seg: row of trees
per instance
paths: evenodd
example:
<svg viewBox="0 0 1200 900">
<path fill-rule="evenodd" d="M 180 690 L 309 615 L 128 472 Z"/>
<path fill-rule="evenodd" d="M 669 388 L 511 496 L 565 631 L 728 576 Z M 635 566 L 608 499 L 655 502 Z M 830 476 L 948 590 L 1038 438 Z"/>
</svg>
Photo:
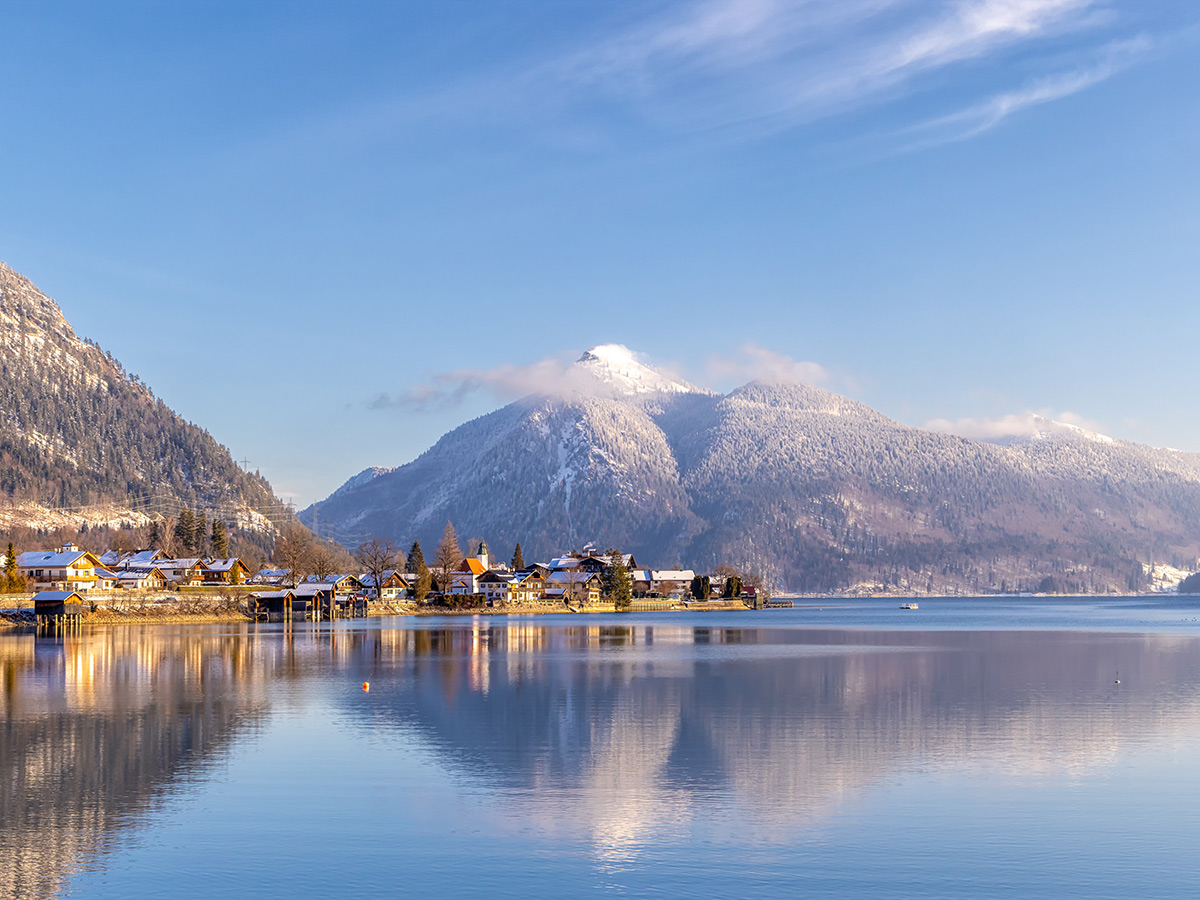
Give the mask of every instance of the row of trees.
<svg viewBox="0 0 1200 900">
<path fill-rule="evenodd" d="M 194 512 L 185 508 L 173 522 L 169 519 L 154 519 L 148 527 L 147 541 L 150 549 L 161 550 L 172 558 L 202 557 L 228 558 L 230 554 L 230 543 L 228 531 L 222 519 L 214 519 L 210 528 L 205 511 Z"/>
</svg>

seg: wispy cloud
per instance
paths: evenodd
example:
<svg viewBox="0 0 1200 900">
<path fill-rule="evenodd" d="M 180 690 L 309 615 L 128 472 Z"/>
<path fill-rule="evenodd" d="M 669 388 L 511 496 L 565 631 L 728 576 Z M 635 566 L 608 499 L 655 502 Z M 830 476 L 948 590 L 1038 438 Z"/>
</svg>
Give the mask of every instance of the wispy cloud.
<svg viewBox="0 0 1200 900">
<path fill-rule="evenodd" d="M 580 357 L 552 356 L 524 365 L 507 364 L 488 369 L 461 369 L 432 376 L 428 382 L 414 386 L 396 395 L 381 394 L 368 404 L 371 409 L 401 408 L 416 409 L 439 409 L 458 406 L 472 396 L 483 394 L 503 403 L 531 395 L 563 398 L 585 396 L 599 397 L 622 393 L 632 384 L 646 385 L 657 382 L 687 384 L 671 372 L 650 366 L 625 346 L 613 344 L 595 348 L 588 353 L 603 353 L 603 361 L 595 356 Z"/>
<path fill-rule="evenodd" d="M 490 369 L 463 368 L 446 373 L 435 374 L 427 383 L 416 385 L 397 394 L 382 393 L 369 403 L 370 408 L 378 410 L 390 408 L 427 409 L 456 407 L 473 395 L 482 393 L 504 403 L 531 394 L 558 395 L 569 392 L 576 381 L 586 387 L 586 381 L 573 376 L 573 366 L 568 358 L 551 357 L 524 365 L 503 365 Z"/>
<path fill-rule="evenodd" d="M 1100 59 L 1094 64 L 1036 79 L 1020 89 L 999 93 L 983 102 L 949 115 L 936 118 L 907 130 L 911 134 L 926 134 L 905 149 L 918 149 L 938 144 L 969 139 L 995 127 L 1009 117 L 1027 108 L 1066 98 L 1104 81 L 1136 64 L 1151 50 L 1153 43 L 1149 37 L 1143 35 L 1127 41 L 1116 42 L 1103 48 Z"/>
<path fill-rule="evenodd" d="M 626 382 L 610 382 L 604 362 L 598 365 L 583 364 L 575 354 L 548 357 L 525 365 L 503 365 L 488 369 L 466 368 L 433 375 L 428 380 L 397 393 L 381 393 L 367 404 L 374 410 L 397 408 L 416 410 L 430 410 L 456 407 L 475 395 L 483 395 L 503 403 L 531 395 L 555 397 L 610 396 Z M 711 355 L 702 362 L 702 377 L 709 384 L 741 384 L 748 381 L 823 383 L 831 381 L 831 373 L 819 363 L 795 360 L 783 354 L 749 342 L 738 346 L 732 353 Z M 688 384 L 672 367 L 653 366 L 641 356 L 620 345 L 607 345 L 628 355 L 629 363 L 617 363 L 618 373 L 634 369 L 633 379 L 642 384 L 654 382 Z"/>
<path fill-rule="evenodd" d="M 967 417 L 951 420 L 940 418 L 926 422 L 925 427 L 930 430 L 985 441 L 999 441 L 1016 438 L 1033 438 L 1048 431 L 1067 430 L 1063 426 L 1101 435 L 1104 429 L 1100 423 L 1078 414 L 1064 410 L 1043 409 L 995 417 Z"/>
<path fill-rule="evenodd" d="M 830 381 L 830 372 L 821 364 L 810 361 L 799 361 L 749 341 L 739 346 L 734 353 L 709 355 L 704 364 L 708 378 L 714 383 L 756 380 L 772 382 L 797 382 L 820 384 Z"/>
<path fill-rule="evenodd" d="M 662 11 L 620 27 L 575 34 L 526 56 L 497 61 L 491 67 L 353 107 L 302 125 L 285 136 L 291 145 L 338 151 L 386 139 L 402 145 L 450 137 L 462 148 L 462 130 L 487 132 L 493 142 L 510 136 L 560 148 L 604 153 L 626 141 L 706 135 L 711 139 L 742 142 L 866 109 L 903 116 L 904 101 L 920 96 L 923 109 L 961 110 L 917 126 L 929 130 L 929 144 L 975 136 L 1030 105 L 1064 99 L 1137 63 L 1143 39 L 1130 40 L 1114 0 L 677 0 L 655 7 Z M 1001 79 L 1011 85 L 1011 62 L 1019 58 L 1025 71 L 1050 72 L 1016 90 L 999 88 Z"/>
<path fill-rule="evenodd" d="M 958 0 L 933 4 L 916 0 L 799 0 L 713 0 L 675 10 L 622 34 L 611 36 L 551 64 L 547 72 L 583 91 L 596 86 L 633 104 L 642 104 L 661 121 L 709 126 L 752 120 L 778 120 L 783 124 L 815 119 L 914 88 L 919 77 L 1051 37 L 1088 29 L 1103 21 L 1107 4 L 1100 0 Z"/>
</svg>

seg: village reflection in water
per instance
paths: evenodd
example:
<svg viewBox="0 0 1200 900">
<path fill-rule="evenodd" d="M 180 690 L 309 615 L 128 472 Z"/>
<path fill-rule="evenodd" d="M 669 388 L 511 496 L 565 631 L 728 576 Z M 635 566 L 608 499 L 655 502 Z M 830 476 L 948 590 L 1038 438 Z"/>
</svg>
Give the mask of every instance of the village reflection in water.
<svg viewBox="0 0 1200 900">
<path fill-rule="evenodd" d="M 271 728 L 275 712 L 298 696 L 314 696 L 313 716 L 337 715 L 337 726 L 382 733 L 398 729 L 424 744 L 443 772 L 497 799 L 491 828 L 570 837 L 589 844 L 596 859 L 630 860 L 650 837 L 667 829 L 728 829 L 747 841 L 784 841 L 899 773 L 928 769 L 1074 778 L 1105 770 L 1126 746 L 1166 739 L 1196 740 L 1200 709 L 1200 638 L 1172 634 L 889 631 L 722 626 L 631 617 L 627 623 L 484 619 L 454 623 L 390 620 L 328 625 L 96 628 L 62 636 L 0 635 L 0 844 L 0 896 L 53 896 L 73 874 L 93 864 L 183 785 L 204 779 L 216 760 L 255 750 L 255 736 Z M 369 701 L 344 690 L 350 680 L 370 683 Z M 397 752 L 396 766 L 419 764 Z"/>
</svg>

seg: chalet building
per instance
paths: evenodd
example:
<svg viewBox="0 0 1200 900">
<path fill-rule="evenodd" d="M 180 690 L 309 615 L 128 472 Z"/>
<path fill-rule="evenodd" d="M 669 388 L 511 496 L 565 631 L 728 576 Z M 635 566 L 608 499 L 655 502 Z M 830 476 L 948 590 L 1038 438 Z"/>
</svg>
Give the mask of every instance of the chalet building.
<svg viewBox="0 0 1200 900">
<path fill-rule="evenodd" d="M 111 590 L 117 586 L 118 582 L 118 578 L 117 574 L 102 566 L 98 565 L 95 569 L 96 580 L 93 586 L 93 590 Z"/>
<path fill-rule="evenodd" d="M 247 580 L 250 584 L 271 585 L 280 585 L 291 582 L 292 576 L 292 570 L 283 568 L 262 568 Z"/>
<path fill-rule="evenodd" d="M 147 568 L 162 560 L 166 559 L 167 555 L 162 550 L 142 550 L 121 554 L 116 551 L 110 550 L 100 557 L 102 563 L 109 568 L 123 569 L 136 568 Z"/>
<path fill-rule="evenodd" d="M 57 551 L 30 551 L 17 554 L 17 570 L 29 586 L 38 588 L 87 591 L 95 588 L 102 579 L 97 577 L 97 568 L 104 569 L 96 555 L 77 549 L 69 542 Z"/>
<path fill-rule="evenodd" d="M 360 576 L 359 580 L 363 586 L 375 599 L 383 601 L 394 601 L 402 598 L 408 593 L 409 585 L 402 572 L 398 570 L 387 570 L 381 574 L 381 587 L 377 590 L 374 583 L 374 576 L 370 573 L 365 573 Z"/>
<path fill-rule="evenodd" d="M 227 558 L 225 559 L 209 559 L 205 561 L 206 570 L 204 574 L 205 584 L 244 584 L 249 578 L 250 574 L 247 568 L 239 558 Z"/>
<path fill-rule="evenodd" d="M 690 591 L 691 583 L 696 573 L 692 570 L 639 570 L 631 570 L 632 589 L 635 595 L 644 596 L 660 596 L 683 595 Z"/>
<path fill-rule="evenodd" d="M 542 599 L 544 595 L 544 579 L 538 574 L 526 570 L 513 573 L 492 571 L 486 573 L 478 579 L 479 591 L 486 596 L 488 604 L 492 606 L 505 604 L 533 602 Z"/>
<path fill-rule="evenodd" d="M 199 558 L 183 558 L 181 559 L 160 559 L 154 562 L 153 566 L 158 568 L 170 583 L 178 587 L 193 587 L 200 586 L 205 583 L 207 568 L 203 559 Z"/>
<path fill-rule="evenodd" d="M 161 590 L 165 588 L 168 582 L 163 572 L 155 565 L 147 569 L 141 568 L 120 570 L 116 574 L 118 588 L 129 590 Z"/>
<path fill-rule="evenodd" d="M 546 599 L 561 599 L 565 602 L 598 602 L 601 596 L 602 580 L 599 574 L 570 569 L 553 570 L 545 581 L 544 595 Z"/>
</svg>

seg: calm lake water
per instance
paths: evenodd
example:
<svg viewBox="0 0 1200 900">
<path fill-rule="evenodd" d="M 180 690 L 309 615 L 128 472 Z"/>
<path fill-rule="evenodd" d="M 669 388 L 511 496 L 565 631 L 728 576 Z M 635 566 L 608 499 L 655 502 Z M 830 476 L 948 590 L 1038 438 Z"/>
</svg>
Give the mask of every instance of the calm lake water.
<svg viewBox="0 0 1200 900">
<path fill-rule="evenodd" d="M 95 628 L 60 639 L 0 633 L 0 897 L 617 897 L 1138 898 L 1200 895 L 1200 603 L 1183 600 L 990 600 L 921 600 L 918 611 L 899 611 L 897 601 L 821 601 L 823 608 L 727 613 L 370 620 L 335 624 Z"/>
</svg>

